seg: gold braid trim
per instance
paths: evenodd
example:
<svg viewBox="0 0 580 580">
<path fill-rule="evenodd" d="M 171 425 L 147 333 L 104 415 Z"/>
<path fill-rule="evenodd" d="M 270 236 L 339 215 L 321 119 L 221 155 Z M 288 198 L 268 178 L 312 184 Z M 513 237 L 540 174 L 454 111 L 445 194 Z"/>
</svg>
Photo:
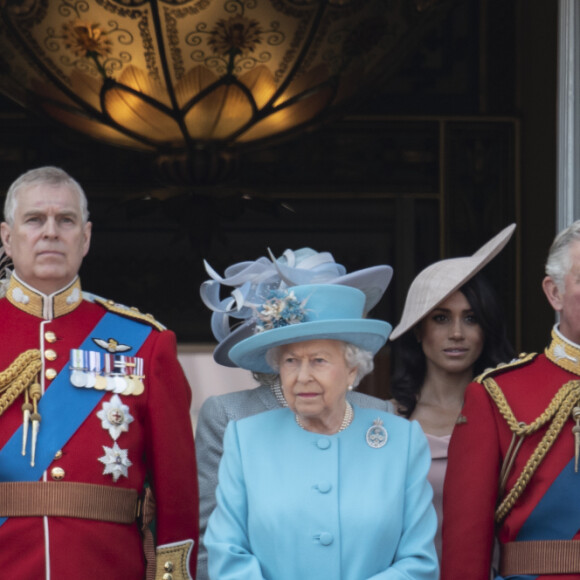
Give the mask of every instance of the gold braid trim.
<svg viewBox="0 0 580 580">
<path fill-rule="evenodd" d="M 473 379 L 476 382 L 482 383 L 484 379 L 490 376 L 494 376 L 498 374 L 518 368 L 531 362 L 538 356 L 537 353 L 520 353 L 518 357 L 507 363 L 500 363 L 495 367 L 486 369 L 478 376 Z"/>
<path fill-rule="evenodd" d="M 112 300 L 106 300 L 95 296 L 94 302 L 100 304 L 108 310 L 112 312 L 150 325 L 160 331 L 163 331 L 167 329 L 166 327 L 155 319 L 152 314 L 146 314 L 142 313 L 135 307 L 129 307 L 116 303 Z"/>
<path fill-rule="evenodd" d="M 41 354 L 38 349 L 31 349 L 21 354 L 11 363 L 9 367 L 0 373 L 0 391 L 2 394 L 0 397 L 0 416 L 8 408 L 19 395 L 33 383 L 42 366 Z"/>
<path fill-rule="evenodd" d="M 498 522 L 505 518 L 525 489 L 531 478 L 558 436 L 576 404 L 580 401 L 580 380 L 572 380 L 564 384 L 555 395 L 546 409 L 538 418 L 528 425 L 522 422 L 518 422 L 501 389 L 493 378 L 486 378 L 483 382 L 484 386 L 504 418 L 515 437 L 526 437 L 535 432 L 552 420 L 549 428 L 527 462 L 514 485 L 504 498 L 497 509 L 495 517 Z"/>
</svg>

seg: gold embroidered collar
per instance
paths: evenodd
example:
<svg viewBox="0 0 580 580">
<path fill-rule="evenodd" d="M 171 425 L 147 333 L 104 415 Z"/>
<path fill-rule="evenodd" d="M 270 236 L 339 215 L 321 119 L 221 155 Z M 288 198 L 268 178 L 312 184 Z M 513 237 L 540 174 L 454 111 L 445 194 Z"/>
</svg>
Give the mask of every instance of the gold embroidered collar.
<svg viewBox="0 0 580 580">
<path fill-rule="evenodd" d="M 551 332 L 552 340 L 550 344 L 545 350 L 545 354 L 548 359 L 558 366 L 577 375 L 580 375 L 580 346 L 566 339 L 559 331 L 555 325 Z"/>
<path fill-rule="evenodd" d="M 69 313 L 76 309 L 82 301 L 82 292 L 79 278 L 77 277 L 66 287 L 50 295 L 46 295 L 37 291 L 23 282 L 13 273 L 10 278 L 6 292 L 6 299 L 15 307 L 31 315 L 47 320 L 51 320 Z"/>
</svg>

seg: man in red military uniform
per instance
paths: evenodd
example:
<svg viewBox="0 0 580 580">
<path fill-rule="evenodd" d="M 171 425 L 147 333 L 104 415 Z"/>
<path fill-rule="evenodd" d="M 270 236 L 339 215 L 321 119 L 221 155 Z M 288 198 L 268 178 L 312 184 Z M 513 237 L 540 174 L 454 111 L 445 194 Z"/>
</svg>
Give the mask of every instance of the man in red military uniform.
<svg viewBox="0 0 580 580">
<path fill-rule="evenodd" d="M 518 360 L 483 374 L 467 388 L 461 422 L 457 424 L 450 443 L 448 468 L 444 489 L 442 580 L 489 580 L 491 558 L 495 533 L 500 545 L 499 578 L 518 580 L 537 578 L 559 580 L 580 578 L 580 410 L 580 220 L 558 234 L 552 245 L 547 262 L 543 288 L 550 304 L 559 315 L 559 322 L 553 329 L 551 342 L 543 354 L 521 355 Z"/>
<path fill-rule="evenodd" d="M 198 534 L 198 502 L 194 444 L 189 413 L 191 392 L 177 359 L 175 337 L 150 316 L 82 292 L 77 273 L 89 247 L 91 233 L 86 198 L 79 184 L 59 168 L 46 167 L 29 171 L 15 181 L 8 192 L 0 231 L 5 251 L 14 263 L 14 272 L 4 285 L 0 308 L 0 566 L 2 577 L 37 580 L 86 579 L 144 579 L 148 566 L 148 578 L 194 579 Z M 148 518 L 142 499 L 147 483 L 155 498 L 155 543 L 143 520 Z"/>
</svg>

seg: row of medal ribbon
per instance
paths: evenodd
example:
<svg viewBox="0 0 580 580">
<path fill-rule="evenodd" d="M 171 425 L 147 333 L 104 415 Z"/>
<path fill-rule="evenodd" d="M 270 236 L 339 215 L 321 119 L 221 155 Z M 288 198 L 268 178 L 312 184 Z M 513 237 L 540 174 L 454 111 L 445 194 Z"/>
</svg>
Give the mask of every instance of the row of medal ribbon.
<svg viewBox="0 0 580 580">
<path fill-rule="evenodd" d="M 72 349 L 70 355 L 70 383 L 77 388 L 90 388 L 109 391 L 123 395 L 141 395 L 144 391 L 143 358 L 103 353 L 76 349 Z"/>
</svg>

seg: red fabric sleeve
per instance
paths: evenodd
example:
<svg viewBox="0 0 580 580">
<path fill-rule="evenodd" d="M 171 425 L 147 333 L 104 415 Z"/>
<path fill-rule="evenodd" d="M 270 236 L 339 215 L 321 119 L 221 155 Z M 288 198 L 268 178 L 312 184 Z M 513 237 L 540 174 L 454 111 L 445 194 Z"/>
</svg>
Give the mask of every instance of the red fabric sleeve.
<svg viewBox="0 0 580 580">
<path fill-rule="evenodd" d="M 177 358 L 175 335 L 168 330 L 153 335 L 154 340 L 148 365 L 149 393 L 147 408 L 149 428 L 147 432 L 147 461 L 156 503 L 156 546 L 194 539 L 194 549 L 190 557 L 190 575 L 195 578 L 199 529 L 198 488 L 194 442 L 190 412 L 191 390 Z"/>
<path fill-rule="evenodd" d="M 444 485 L 443 514 L 443 546 L 441 580 L 489 580 L 494 534 L 494 514 L 496 503 L 501 457 L 493 403 L 481 384 L 471 383 L 467 389 L 462 413 L 468 421 L 455 426 L 449 447 L 448 464 Z"/>
</svg>

